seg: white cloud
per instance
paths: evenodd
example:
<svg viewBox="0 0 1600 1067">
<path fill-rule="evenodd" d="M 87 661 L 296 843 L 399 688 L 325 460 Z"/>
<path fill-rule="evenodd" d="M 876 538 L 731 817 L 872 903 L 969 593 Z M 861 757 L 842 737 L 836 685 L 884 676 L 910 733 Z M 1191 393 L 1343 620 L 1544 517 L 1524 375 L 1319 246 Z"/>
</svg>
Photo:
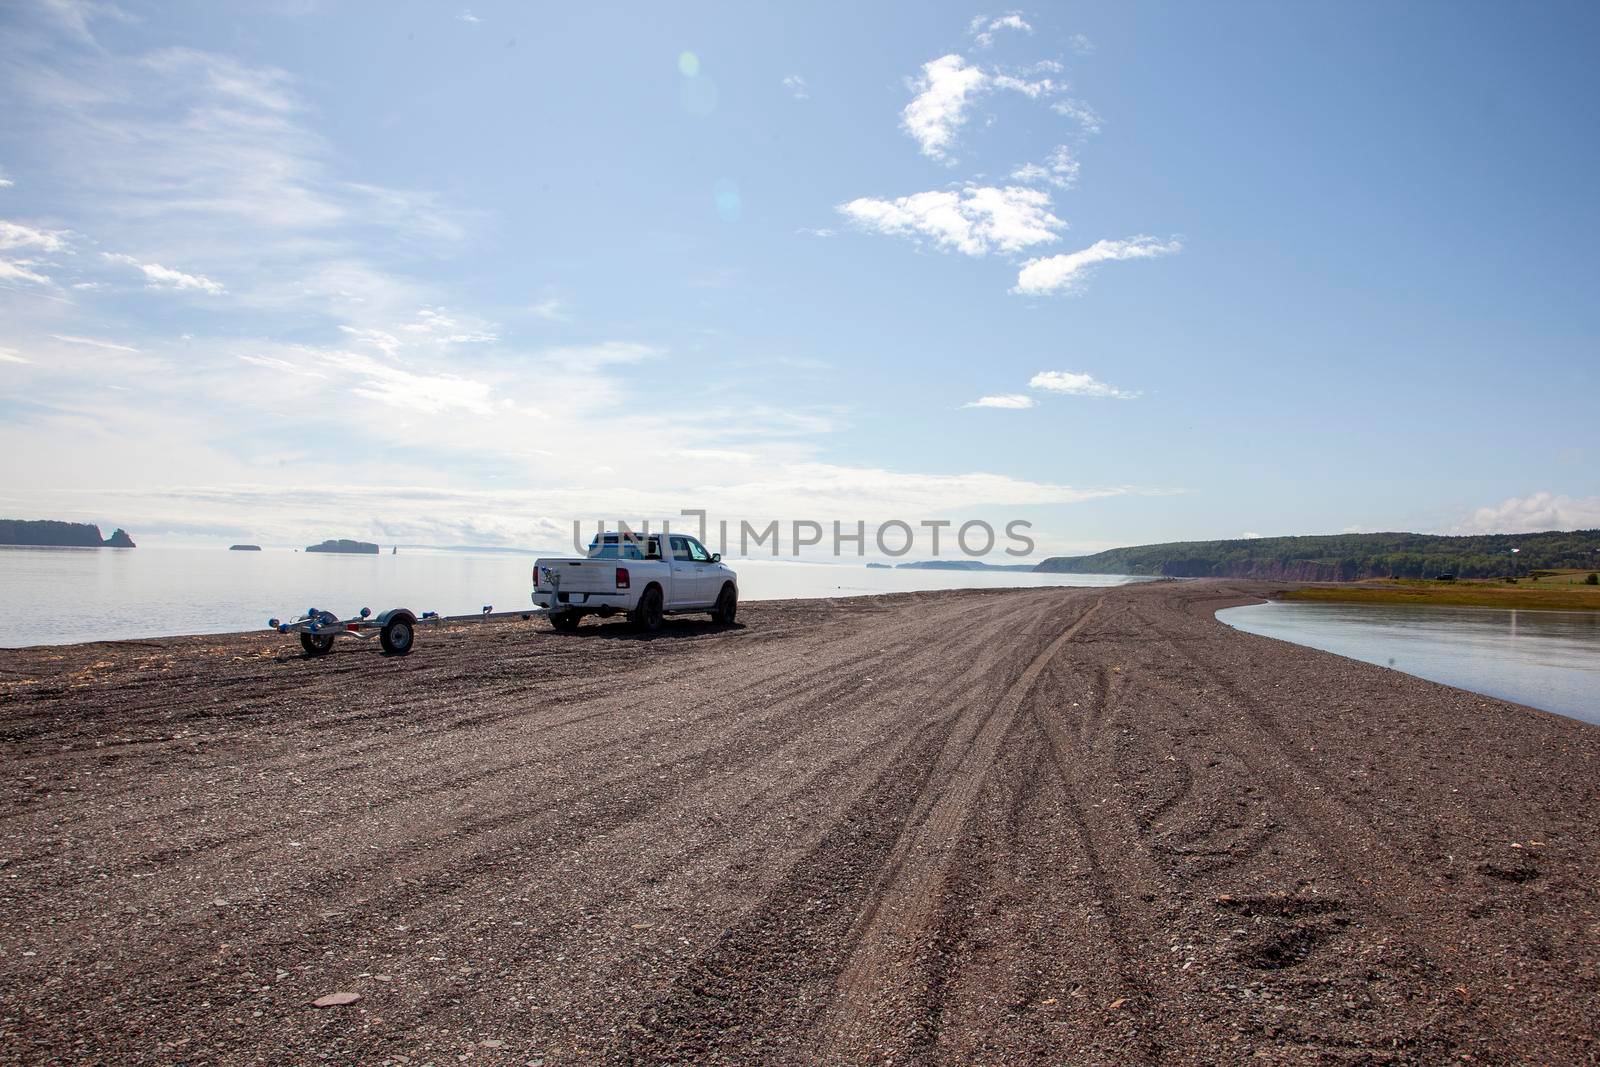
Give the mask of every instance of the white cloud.
<svg viewBox="0 0 1600 1067">
<path fill-rule="evenodd" d="M 87 337 L 63 334 L 52 334 L 53 339 L 66 343 L 99 348 L 110 351 L 116 351 L 133 354 L 139 353 L 139 349 L 131 346 Z"/>
<path fill-rule="evenodd" d="M 64 246 L 65 231 L 39 229 L 0 219 L 0 250 L 11 250 L 28 249 L 51 253 L 61 251 Z"/>
<path fill-rule="evenodd" d="M 1600 497 L 1577 498 L 1542 490 L 1523 497 L 1509 498 L 1497 505 L 1478 508 L 1469 519 L 1457 527 L 1458 533 L 1521 533 L 1554 530 L 1600 529 Z"/>
<path fill-rule="evenodd" d="M 1122 390 L 1095 379 L 1090 374 L 1061 371 L 1042 371 L 1032 377 L 1028 383 L 1031 388 L 1072 395 L 1101 398 L 1132 399 L 1139 397 L 1140 393 Z"/>
<path fill-rule="evenodd" d="M 1013 12 L 992 19 L 987 16 L 978 16 L 970 21 L 968 29 L 978 47 L 987 48 L 993 46 L 995 33 L 1002 30 L 1022 32 L 1032 36 L 1034 32 L 1033 27 L 1025 20 L 1019 12 Z"/>
<path fill-rule="evenodd" d="M 789 91 L 794 99 L 799 100 L 809 99 L 809 86 L 805 79 L 797 74 L 785 76 L 782 81 L 783 86 Z"/>
<path fill-rule="evenodd" d="M 200 275 L 193 275 L 154 263 L 142 263 L 134 257 L 117 253 L 101 253 L 105 259 L 137 268 L 145 275 L 149 287 L 200 291 L 216 296 L 225 292 L 221 284 Z"/>
<path fill-rule="evenodd" d="M 32 361 L 20 355 L 16 350 L 6 347 L 0 346 L 0 363 L 25 364 L 30 364 Z"/>
<path fill-rule="evenodd" d="M 828 227 L 812 228 L 803 227 L 796 230 L 796 234 L 824 239 L 830 238 L 836 235 L 836 231 Z"/>
<path fill-rule="evenodd" d="M 1022 266 L 1013 293 L 1025 295 L 1046 295 L 1071 291 L 1083 271 L 1101 262 L 1155 257 L 1176 253 L 1182 248 L 1181 242 L 1175 239 L 1164 243 L 1147 236 L 1138 236 L 1124 240 L 1101 240 L 1089 247 L 1075 252 L 1031 260 Z"/>
<path fill-rule="evenodd" d="M 1048 156 L 1044 165 L 1032 163 L 1023 164 L 1012 171 L 1011 178 L 1026 183 L 1039 183 L 1046 182 L 1058 188 L 1069 188 L 1075 184 L 1080 170 L 1080 165 L 1067 146 L 1057 146 Z"/>
<path fill-rule="evenodd" d="M 919 144 L 924 155 L 940 160 L 946 160 L 958 129 L 965 124 L 972 99 L 986 87 L 988 78 L 980 68 L 970 65 L 959 55 L 950 54 L 924 64 L 921 77 L 911 84 L 917 94 L 902 112 L 903 127 Z"/>
<path fill-rule="evenodd" d="M 1076 33 L 1070 38 L 1068 43 L 1073 52 L 1081 56 L 1091 55 L 1095 50 L 1095 46 L 1091 39 L 1081 33 Z"/>
<path fill-rule="evenodd" d="M 484 21 L 469 10 L 463 10 L 457 17 L 458 21 L 470 24 L 478 24 Z"/>
<path fill-rule="evenodd" d="M 993 251 L 1016 252 L 1036 244 L 1054 241 L 1066 223 L 1050 213 L 1050 197 L 1043 191 L 1020 186 L 998 187 L 968 186 L 960 190 L 928 191 L 894 199 L 860 198 L 838 206 L 837 210 L 860 228 L 879 234 L 929 238 L 940 248 L 979 257 Z"/>
<path fill-rule="evenodd" d="M 982 408 L 1012 410 L 1020 410 L 1035 407 L 1035 399 L 1023 394 L 988 395 L 962 406 L 969 408 Z"/>
<path fill-rule="evenodd" d="M 908 82 L 915 96 L 902 112 L 902 128 L 917 141 L 924 156 L 953 165 L 953 151 L 959 130 L 967 123 L 972 106 L 981 95 L 997 90 L 1016 92 L 1033 99 L 1057 95 L 1065 86 L 1047 77 L 1034 79 L 1001 70 L 987 70 L 969 63 L 960 54 L 950 54 L 924 64 L 920 75 Z M 1036 64 L 1031 70 L 1051 69 Z"/>
</svg>

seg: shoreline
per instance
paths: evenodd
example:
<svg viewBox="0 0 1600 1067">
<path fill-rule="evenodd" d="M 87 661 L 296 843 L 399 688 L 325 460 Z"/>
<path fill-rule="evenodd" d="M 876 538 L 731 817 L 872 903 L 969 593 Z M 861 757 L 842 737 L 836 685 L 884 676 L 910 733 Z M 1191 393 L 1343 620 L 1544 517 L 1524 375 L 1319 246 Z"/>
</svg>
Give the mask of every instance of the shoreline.
<svg viewBox="0 0 1600 1067">
<path fill-rule="evenodd" d="M 1600 866 L 1600 728 L 1228 627 L 1212 613 L 1283 589 L 1279 583 L 1201 581 L 749 602 L 731 631 L 678 619 L 648 640 L 613 622 L 561 636 L 518 621 L 442 628 L 404 660 L 354 646 L 311 661 L 278 635 L 200 636 L 0 651 L 1 782 L 0 1037 L 20 1062 L 47 1062 L 62 1050 L 118 1062 L 442 1059 L 472 1054 L 473 1062 L 974 1060 L 1134 1063 L 1342 1057 L 1578 1061 L 1592 1057 L 1600 1020 L 1593 870 Z M 343 1008 L 310 1006 L 333 991 L 361 995 Z"/>
</svg>

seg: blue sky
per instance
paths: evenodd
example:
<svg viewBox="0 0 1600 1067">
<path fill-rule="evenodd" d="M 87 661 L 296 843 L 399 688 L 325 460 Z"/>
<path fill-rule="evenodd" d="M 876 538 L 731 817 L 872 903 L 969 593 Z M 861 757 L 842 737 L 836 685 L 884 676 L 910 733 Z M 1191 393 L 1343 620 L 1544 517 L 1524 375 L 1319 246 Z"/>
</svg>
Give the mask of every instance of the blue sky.
<svg viewBox="0 0 1600 1067">
<path fill-rule="evenodd" d="M 1002 9 L 956 5 L 652 6 L 570 13 L 518 4 L 230 5 L 58 2 L 8 4 L 0 14 L 0 182 L 0 511 L 125 525 L 150 541 L 300 542 L 334 534 L 404 542 L 551 545 L 574 518 L 669 516 L 697 506 L 729 519 L 1029 519 L 1042 554 L 1174 539 L 1391 529 L 1455 532 L 1600 525 L 1600 304 L 1597 292 L 1600 13 L 1591 5 L 1116 5 Z"/>
</svg>

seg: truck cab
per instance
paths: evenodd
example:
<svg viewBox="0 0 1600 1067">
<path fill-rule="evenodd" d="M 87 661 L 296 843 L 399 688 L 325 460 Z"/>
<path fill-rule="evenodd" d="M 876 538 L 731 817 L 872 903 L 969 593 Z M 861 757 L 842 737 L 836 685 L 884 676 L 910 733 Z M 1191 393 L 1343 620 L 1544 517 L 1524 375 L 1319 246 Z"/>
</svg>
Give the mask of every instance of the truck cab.
<svg viewBox="0 0 1600 1067">
<path fill-rule="evenodd" d="M 692 536 L 668 532 L 656 534 L 604 533 L 597 535 L 583 558 L 540 558 L 534 562 L 532 599 L 535 606 L 546 610 L 555 630 L 575 630 L 583 616 L 626 614 L 637 629 L 653 633 L 667 615 L 707 612 L 718 624 L 732 625 L 737 611 L 738 590 L 736 573 Z"/>
</svg>

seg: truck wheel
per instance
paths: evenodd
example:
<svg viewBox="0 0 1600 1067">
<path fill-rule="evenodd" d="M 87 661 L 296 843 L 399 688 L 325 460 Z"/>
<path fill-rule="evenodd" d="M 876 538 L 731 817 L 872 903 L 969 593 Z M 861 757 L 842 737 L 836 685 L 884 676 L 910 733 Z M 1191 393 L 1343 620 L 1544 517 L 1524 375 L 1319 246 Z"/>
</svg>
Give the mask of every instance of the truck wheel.
<svg viewBox="0 0 1600 1067">
<path fill-rule="evenodd" d="M 643 633 L 653 633 L 659 630 L 663 617 L 663 605 L 662 594 L 659 587 L 651 586 L 645 590 L 635 611 L 629 613 L 629 620 L 635 629 Z"/>
<path fill-rule="evenodd" d="M 384 652 L 392 655 L 405 656 L 414 648 L 414 624 L 410 617 L 402 614 L 391 618 L 381 629 L 379 637 L 381 646 Z"/>
<path fill-rule="evenodd" d="M 334 640 L 333 635 L 314 635 L 307 633 L 302 633 L 299 638 L 306 655 L 314 657 L 323 655 L 331 650 Z"/>
<path fill-rule="evenodd" d="M 549 619 L 553 629 L 563 632 L 572 632 L 576 630 L 581 620 L 581 615 L 575 611 L 566 611 L 550 615 Z"/>
<path fill-rule="evenodd" d="M 713 622 L 726 626 L 732 625 L 735 620 L 737 609 L 737 593 L 735 587 L 731 584 L 725 584 L 719 596 L 712 614 Z"/>
</svg>

